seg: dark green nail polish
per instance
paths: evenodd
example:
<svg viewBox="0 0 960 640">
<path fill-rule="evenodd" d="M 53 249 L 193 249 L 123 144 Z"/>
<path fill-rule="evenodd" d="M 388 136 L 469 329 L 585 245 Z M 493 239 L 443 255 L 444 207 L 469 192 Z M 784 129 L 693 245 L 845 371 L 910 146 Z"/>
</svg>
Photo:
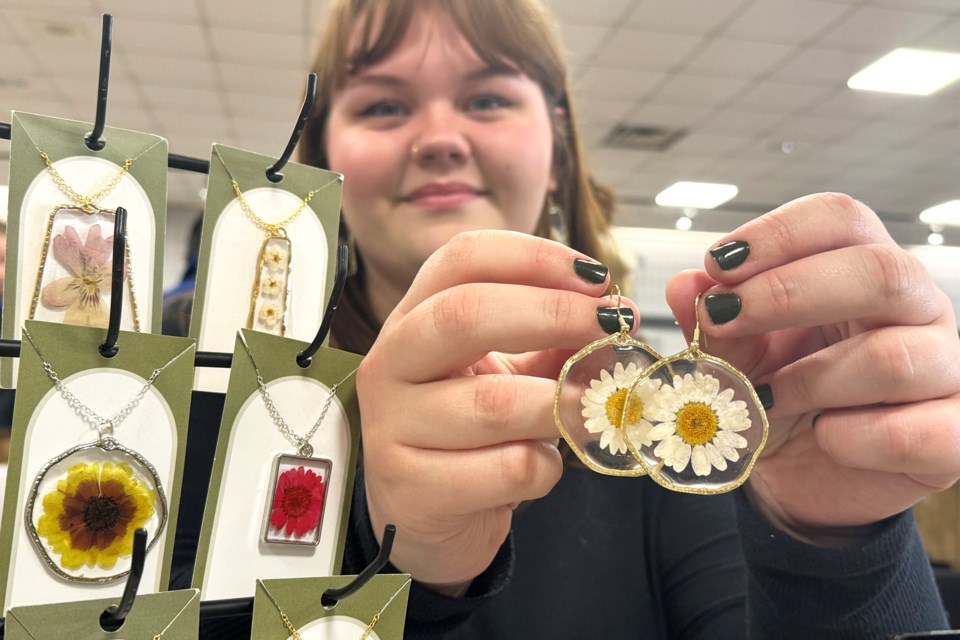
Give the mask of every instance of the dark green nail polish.
<svg viewBox="0 0 960 640">
<path fill-rule="evenodd" d="M 631 331 L 634 325 L 634 313 L 632 308 L 628 307 L 620 307 L 618 312 L 618 308 L 614 307 L 600 307 L 597 311 L 598 322 L 603 330 L 609 334 L 619 333 L 620 329 L 619 317 L 622 317 Z"/>
<path fill-rule="evenodd" d="M 720 294 L 713 294 L 705 296 L 705 306 L 708 314 L 714 324 L 719 325 L 726 323 L 734 319 L 739 313 L 741 309 L 741 300 L 739 296 L 734 293 L 724 293 Z"/>
<path fill-rule="evenodd" d="M 750 249 L 748 242 L 738 241 L 728 242 L 713 249 L 709 252 L 722 270 L 730 270 L 742 264 L 749 255 Z"/>
<path fill-rule="evenodd" d="M 580 259 L 574 259 L 574 267 L 575 271 L 579 277 L 593 284 L 599 284 L 604 282 L 608 274 L 608 267 L 602 264 Z"/>
<path fill-rule="evenodd" d="M 768 384 L 763 384 L 755 387 L 755 391 L 759 399 L 761 404 L 765 410 L 770 410 L 774 405 L 774 401 L 771 386 Z"/>
</svg>

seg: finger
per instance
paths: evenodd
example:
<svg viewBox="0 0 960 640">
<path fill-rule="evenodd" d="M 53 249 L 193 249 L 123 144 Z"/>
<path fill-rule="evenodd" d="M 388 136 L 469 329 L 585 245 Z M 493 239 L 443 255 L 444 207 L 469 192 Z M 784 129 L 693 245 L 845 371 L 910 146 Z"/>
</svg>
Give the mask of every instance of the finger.
<svg viewBox="0 0 960 640">
<path fill-rule="evenodd" d="M 866 244 L 893 244 L 892 239 L 875 213 L 866 205 L 843 194 L 823 193 L 797 199 L 738 228 L 717 242 L 705 255 L 704 262 L 707 273 L 718 282 L 729 284 L 740 282 L 757 274 L 806 257 L 847 246 Z"/>
<path fill-rule="evenodd" d="M 943 296 L 936 288 L 919 259 L 895 246 L 874 244 L 847 247 L 808 257 L 758 274 L 732 288 L 722 285 L 707 292 L 700 303 L 702 328 L 712 337 L 733 338 L 794 327 L 811 327 L 859 320 L 862 327 L 870 328 L 887 325 L 925 325 L 943 314 Z"/>
<path fill-rule="evenodd" d="M 769 413 L 770 417 L 797 415 L 820 409 L 913 402 L 952 395 L 960 386 L 960 359 L 957 354 L 943 348 L 950 338 L 944 331 L 929 327 L 889 328 L 875 330 L 855 336 L 818 351 L 779 370 L 764 382 L 770 384 L 775 403 Z"/>
<path fill-rule="evenodd" d="M 553 404 L 557 381 L 539 378 L 501 374 L 459 377 L 417 385 L 417 401 L 404 411 L 403 419 L 396 421 L 391 436 L 410 446 L 440 450 L 475 449 L 513 441 L 542 439 L 551 441 L 559 436 L 553 417 Z M 443 408 L 441 420 L 437 418 L 439 406 Z"/>
<path fill-rule="evenodd" d="M 511 505 L 516 502 L 541 498 L 547 494 L 561 477 L 563 465 L 562 458 L 557 448 L 547 442 L 526 440 L 511 442 L 485 448 L 459 451 L 405 449 L 406 453 L 394 453 L 406 457 L 401 462 L 404 478 L 398 478 L 398 482 L 408 482 L 412 478 L 416 479 L 415 491 L 422 487 L 443 487 L 444 491 L 430 491 L 428 497 L 420 496 L 420 502 L 429 501 L 431 510 L 453 517 Z"/>
<path fill-rule="evenodd" d="M 397 307 L 398 313 L 405 314 L 430 297 L 446 289 L 471 282 L 483 282 L 517 284 L 574 291 L 595 296 L 601 295 L 607 288 L 606 268 L 588 257 L 561 244 L 531 235 L 497 230 L 484 230 L 459 234 L 432 255 L 424 264 L 410 288 Z M 586 265 L 580 265 L 582 275 L 578 275 L 574 262 L 579 259 L 593 263 L 596 268 L 592 270 Z"/>
<path fill-rule="evenodd" d="M 381 334 L 379 356 L 392 359 L 394 374 L 407 382 L 426 382 L 469 367 L 490 352 L 521 353 L 553 348 L 578 349 L 588 342 L 607 336 L 598 319 L 598 309 L 611 309 L 611 301 L 569 291 L 514 285 L 477 283 L 456 286 L 436 294 L 398 321 L 387 335 Z M 635 318 L 639 316 L 632 302 L 622 298 L 622 304 L 632 310 Z"/>
<path fill-rule="evenodd" d="M 960 399 L 954 397 L 892 407 L 869 407 L 824 412 L 816 422 L 815 431 L 818 443 L 825 452 L 841 465 L 857 468 L 916 474 L 919 480 L 934 486 L 944 482 L 944 489 L 960 474 Z"/>
</svg>

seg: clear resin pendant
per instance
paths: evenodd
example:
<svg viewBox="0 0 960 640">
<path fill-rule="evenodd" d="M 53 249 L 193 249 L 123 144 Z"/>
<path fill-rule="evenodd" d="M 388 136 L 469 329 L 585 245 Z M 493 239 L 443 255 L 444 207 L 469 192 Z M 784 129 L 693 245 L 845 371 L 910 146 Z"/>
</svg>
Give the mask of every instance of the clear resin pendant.
<svg viewBox="0 0 960 640">
<path fill-rule="evenodd" d="M 630 337 L 624 328 L 620 333 L 590 344 L 578 352 L 566 362 L 559 376 L 554 405 L 555 422 L 565 440 L 582 462 L 592 470 L 608 475 L 627 476 L 639 476 L 647 473 L 629 449 L 628 443 L 631 439 L 641 441 L 651 426 L 643 414 L 642 406 L 637 404 L 629 394 L 635 380 L 642 371 L 661 358 L 651 347 Z"/>
<path fill-rule="evenodd" d="M 751 384 L 744 374 L 725 361 L 700 351 L 696 334 L 688 349 L 645 368 L 632 384 L 628 393 L 628 403 L 642 406 L 643 415 L 652 426 L 641 438 L 629 438 L 627 444 L 644 471 L 658 484 L 674 491 L 699 494 L 718 494 L 737 488 L 746 481 L 767 439 L 768 424 L 764 409 Z"/>
<path fill-rule="evenodd" d="M 120 579 L 129 573 L 136 528 L 145 528 L 148 535 L 147 551 L 156 544 L 167 520 L 167 502 L 156 469 L 140 454 L 119 444 L 114 438 L 107 436 L 96 441 L 76 446 L 48 462 L 37 475 L 30 490 L 24 515 L 27 532 L 45 565 L 62 579 L 73 582 L 106 583 Z"/>
<path fill-rule="evenodd" d="M 257 261 L 256 277 L 253 286 L 247 328 L 284 337 L 286 331 L 288 307 L 291 293 L 290 288 L 290 279 L 292 244 L 281 228 L 279 235 L 270 236 L 264 240 Z"/>
<path fill-rule="evenodd" d="M 267 503 L 262 538 L 264 542 L 272 543 L 315 546 L 319 544 L 328 482 L 332 466 L 331 460 L 312 457 L 312 447 L 307 443 L 300 451 L 300 455 L 281 454 L 276 459 Z"/>
</svg>

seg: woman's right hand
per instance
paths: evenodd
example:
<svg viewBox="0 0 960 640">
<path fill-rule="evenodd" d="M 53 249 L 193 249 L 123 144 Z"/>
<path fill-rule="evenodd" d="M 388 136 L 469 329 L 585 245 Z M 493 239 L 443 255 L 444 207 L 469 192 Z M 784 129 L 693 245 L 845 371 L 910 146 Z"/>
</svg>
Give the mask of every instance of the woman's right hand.
<svg viewBox="0 0 960 640">
<path fill-rule="evenodd" d="M 501 231 L 482 231 L 459 234 L 427 260 L 407 293 L 385 323 L 377 341 L 357 372 L 357 385 L 362 417 L 365 484 L 371 523 L 378 537 L 386 523 L 396 523 L 398 531 L 391 558 L 393 565 L 436 590 L 460 596 L 475 577 L 488 567 L 510 530 L 513 509 L 519 502 L 546 496 L 563 472 L 552 411 L 558 371 L 572 352 L 606 335 L 598 322 L 597 308 L 613 306 L 610 300 L 598 300 L 607 288 L 606 278 L 595 284 L 576 274 L 573 260 L 588 258 L 562 245 L 528 235 Z"/>
</svg>

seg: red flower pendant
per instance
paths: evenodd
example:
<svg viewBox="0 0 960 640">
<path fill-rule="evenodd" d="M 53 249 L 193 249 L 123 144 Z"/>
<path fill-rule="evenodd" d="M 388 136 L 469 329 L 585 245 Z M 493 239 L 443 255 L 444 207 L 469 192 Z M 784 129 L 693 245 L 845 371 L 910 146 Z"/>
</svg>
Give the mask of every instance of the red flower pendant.
<svg viewBox="0 0 960 640">
<path fill-rule="evenodd" d="M 284 535 L 302 538 L 317 531 L 321 519 L 325 494 L 325 484 L 323 478 L 309 469 L 300 466 L 283 471 L 277 479 L 270 519 L 270 523 L 274 529 L 283 531 Z"/>
</svg>

